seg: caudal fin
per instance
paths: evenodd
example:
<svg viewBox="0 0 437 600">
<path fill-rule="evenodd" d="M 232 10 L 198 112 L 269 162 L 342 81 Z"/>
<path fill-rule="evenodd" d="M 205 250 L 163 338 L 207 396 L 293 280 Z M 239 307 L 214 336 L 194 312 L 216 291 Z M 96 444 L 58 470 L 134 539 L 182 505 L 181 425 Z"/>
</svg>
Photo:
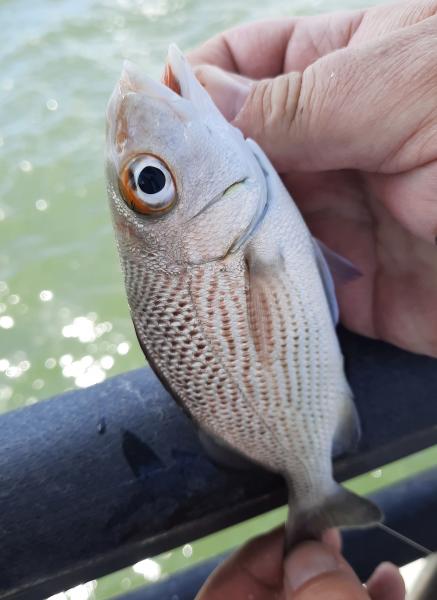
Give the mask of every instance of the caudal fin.
<svg viewBox="0 0 437 600">
<path fill-rule="evenodd" d="M 320 505 L 310 509 L 297 509 L 291 504 L 286 527 L 286 552 L 298 542 L 310 539 L 320 539 L 322 533 L 327 529 L 334 527 L 358 528 L 372 526 L 382 521 L 383 515 L 380 509 L 371 501 L 355 494 L 336 484 L 332 494 L 326 497 Z"/>
</svg>

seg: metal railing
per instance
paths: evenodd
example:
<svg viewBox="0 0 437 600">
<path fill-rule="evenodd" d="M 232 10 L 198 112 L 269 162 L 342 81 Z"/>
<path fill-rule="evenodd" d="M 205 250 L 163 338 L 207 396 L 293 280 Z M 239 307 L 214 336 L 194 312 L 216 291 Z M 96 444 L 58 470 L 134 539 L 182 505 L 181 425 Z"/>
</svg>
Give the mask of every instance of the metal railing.
<svg viewBox="0 0 437 600">
<path fill-rule="evenodd" d="M 73 391 L 0 417 L 0 599 L 40 599 L 83 582 L 123 568 L 147 556 L 155 555 L 281 505 L 287 496 L 281 478 L 257 469 L 235 471 L 214 465 L 204 453 L 194 427 L 148 368 L 118 376 L 85 390 Z M 340 337 L 363 429 L 363 439 L 358 453 L 335 461 L 336 478 L 344 480 L 437 443 L 437 360 L 410 354 L 394 348 L 341 330 Z M 437 472 L 431 471 L 380 494 L 378 500 L 386 511 L 387 523 L 434 550 L 437 546 L 437 521 L 429 516 L 437 511 Z M 363 577 L 382 558 L 402 563 L 416 558 L 414 551 L 374 529 L 364 532 L 351 532 L 346 541 L 346 553 Z M 143 598 L 151 598 L 152 588 Z"/>
</svg>

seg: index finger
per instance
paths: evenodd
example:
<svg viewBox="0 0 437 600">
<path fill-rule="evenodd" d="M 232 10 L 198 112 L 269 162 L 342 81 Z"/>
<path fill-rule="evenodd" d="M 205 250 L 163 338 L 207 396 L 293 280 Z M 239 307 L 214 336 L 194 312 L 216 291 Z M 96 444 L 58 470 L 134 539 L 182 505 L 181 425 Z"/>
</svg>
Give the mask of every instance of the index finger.
<svg viewBox="0 0 437 600">
<path fill-rule="evenodd" d="M 188 58 L 193 65 L 212 64 L 228 71 L 254 79 L 273 77 L 289 71 L 301 71 L 322 56 L 346 45 L 361 21 L 364 11 L 354 11 L 304 17 L 297 17 L 260 21 L 239 26 L 221 33 L 209 40 L 199 48 L 188 54 Z"/>
<path fill-rule="evenodd" d="M 236 27 L 219 34 L 210 39 L 201 46 L 188 54 L 188 58 L 192 65 L 211 64 L 219 67 L 225 70 L 253 78 L 258 78 L 275 76 L 281 72 L 284 54 L 297 22 L 298 18 L 289 18 L 255 22 Z"/>
</svg>

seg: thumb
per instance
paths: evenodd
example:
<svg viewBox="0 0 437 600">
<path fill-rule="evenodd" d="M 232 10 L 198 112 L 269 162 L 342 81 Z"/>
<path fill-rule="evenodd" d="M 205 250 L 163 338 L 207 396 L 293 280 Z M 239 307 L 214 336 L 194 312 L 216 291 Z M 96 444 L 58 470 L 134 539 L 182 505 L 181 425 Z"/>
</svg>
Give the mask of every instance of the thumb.
<svg viewBox="0 0 437 600">
<path fill-rule="evenodd" d="M 286 125 L 294 119 L 301 85 L 302 77 L 301 73 L 294 72 L 271 79 L 256 81 L 225 71 L 218 67 L 210 65 L 203 65 L 195 68 L 195 73 L 200 82 L 206 89 L 221 112 L 228 120 L 241 129 L 245 136 L 255 139 L 263 148 L 280 171 L 283 164 L 285 169 L 291 165 L 289 160 L 292 136 Z"/>
<path fill-rule="evenodd" d="M 315 170 L 326 170 L 330 168 L 346 168 L 342 161 L 350 158 L 350 153 L 333 151 L 338 145 L 342 149 L 349 144 L 342 137 L 343 132 L 340 122 L 334 131 L 330 132 L 330 121 L 339 106 L 344 105 L 345 99 L 340 99 L 330 78 L 336 77 L 332 60 L 321 59 L 302 73 L 294 72 L 280 75 L 274 78 L 254 81 L 209 65 L 200 66 L 195 69 L 196 76 L 208 92 L 224 116 L 242 131 L 245 136 L 253 139 L 259 143 L 272 161 L 279 172 L 286 172 L 292 169 Z M 348 69 L 344 62 L 349 58 L 346 52 L 342 56 L 342 70 Z M 324 96 L 330 95 L 329 102 L 323 101 Z M 347 120 L 343 107 L 342 121 Z M 339 64 L 335 68 L 338 76 Z M 348 127 L 351 136 L 350 123 Z"/>
<path fill-rule="evenodd" d="M 317 60 L 302 72 L 292 72 L 270 79 L 253 81 L 228 73 L 216 67 L 197 67 L 196 74 L 227 118 L 240 128 L 246 137 L 252 137 L 263 147 L 279 172 L 285 172 L 291 169 L 319 171 L 324 170 L 353 168 L 377 172 L 396 172 L 409 169 L 416 165 L 417 153 L 411 146 L 432 111 L 436 109 L 435 90 L 437 83 L 437 51 L 435 47 L 436 16 L 420 23 L 359 46 L 352 46 L 335 51 Z M 433 158 L 431 144 L 424 148 L 422 143 L 421 150 L 426 156 L 420 156 L 424 164 Z"/>
<path fill-rule="evenodd" d="M 284 578 L 285 600 L 337 600 L 341 599 L 356 600 L 369 600 L 370 597 L 352 570 L 336 551 L 325 544 L 317 542 L 306 542 L 301 544 L 286 557 L 284 564 Z"/>
</svg>

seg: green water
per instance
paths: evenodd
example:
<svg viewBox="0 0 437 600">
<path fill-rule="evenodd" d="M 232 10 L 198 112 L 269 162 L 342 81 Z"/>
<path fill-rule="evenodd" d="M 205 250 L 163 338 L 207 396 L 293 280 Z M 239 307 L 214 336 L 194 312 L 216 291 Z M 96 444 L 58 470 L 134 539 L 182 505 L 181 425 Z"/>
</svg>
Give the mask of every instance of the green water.
<svg viewBox="0 0 437 600">
<path fill-rule="evenodd" d="M 106 201 L 103 176 L 104 109 L 125 57 L 140 63 L 151 76 L 159 76 L 169 42 L 173 41 L 186 50 L 226 27 L 255 18 L 319 12 L 332 9 L 357 7 L 365 4 L 355 0 L 296 1 L 272 0 L 204 2 L 197 0 L 40 0 L 30 3 L 23 0 L 1 0 L 0 9 L 2 36 L 0 63 L 0 413 L 27 405 L 68 389 L 88 386 L 112 375 L 143 365 L 143 357 L 137 346 L 127 309 Z M 281 512 L 274 513 L 148 562 L 59 597 L 80 600 L 90 597 L 106 599 L 134 586 L 159 577 L 236 544 L 253 533 L 279 523 Z M 379 486 L 433 463 L 427 453 L 358 482 L 360 491 L 368 491 L 376 479 Z"/>
</svg>

